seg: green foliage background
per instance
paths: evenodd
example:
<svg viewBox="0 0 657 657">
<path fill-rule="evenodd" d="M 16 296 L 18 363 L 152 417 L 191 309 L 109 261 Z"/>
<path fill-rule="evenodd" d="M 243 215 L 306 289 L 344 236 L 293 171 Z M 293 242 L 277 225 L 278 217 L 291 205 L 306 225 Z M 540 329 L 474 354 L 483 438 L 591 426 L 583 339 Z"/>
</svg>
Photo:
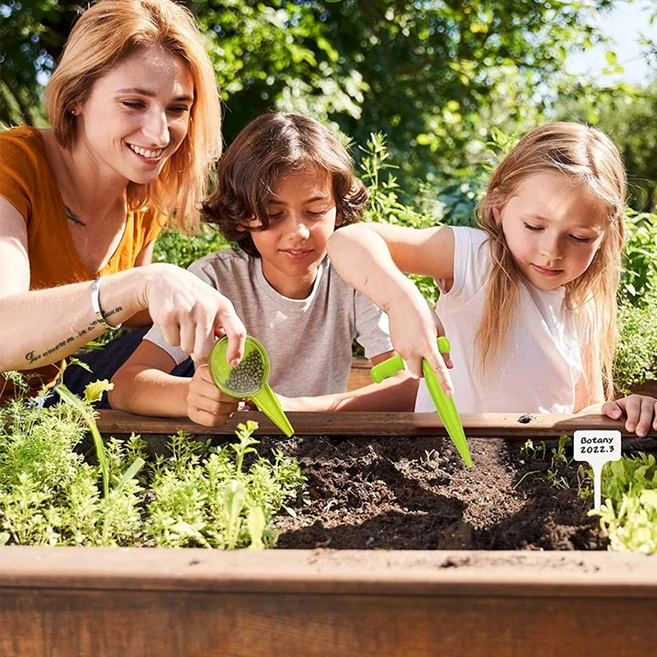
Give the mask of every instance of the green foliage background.
<svg viewBox="0 0 657 657">
<path fill-rule="evenodd" d="M 227 144 L 252 118 L 270 109 L 301 111 L 333 125 L 361 145 L 374 133 L 382 132 L 400 167 L 398 177 L 402 187 L 414 195 L 429 185 L 434 194 L 449 188 L 453 205 L 462 203 L 461 185 L 470 181 L 493 131 L 522 132 L 544 120 L 564 115 L 583 119 L 609 128 L 623 149 L 632 175 L 641 182 L 635 208 L 654 210 L 655 163 L 649 146 L 657 141 L 654 90 L 619 84 L 600 85 L 582 75 L 567 74 L 567 64 L 572 55 L 607 41 L 598 26 L 600 17 L 627 0 L 423 0 L 412 4 L 401 0 L 188 0 L 183 3 L 192 11 L 203 33 L 225 103 L 224 133 Z M 40 106 L 42 86 L 54 66 L 81 7 L 79 2 L 44 0 L 10 0 L 0 4 L 0 123 L 43 124 Z M 606 73 L 620 70 L 612 45 L 608 45 Z M 655 45 L 645 44 L 645 58 L 655 58 Z"/>
<path fill-rule="evenodd" d="M 572 55 L 600 44 L 606 51 L 603 75 L 623 71 L 613 47 L 599 27 L 600 17 L 628 0 L 427 0 L 411 3 L 400 0 L 188 0 L 184 3 L 196 17 L 212 59 L 225 104 L 224 135 L 227 144 L 253 118 L 270 109 L 299 111 L 318 118 L 351 139 L 359 171 L 372 190 L 372 205 L 366 219 L 420 226 L 438 223 L 462 224 L 470 222 L 491 166 L 520 133 L 544 121 L 560 118 L 590 122 L 609 133 L 621 149 L 628 172 L 631 206 L 640 214 L 628 216 L 629 242 L 621 298 L 623 338 L 618 369 L 624 386 L 654 373 L 654 362 L 640 364 L 638 354 L 654 355 L 657 351 L 650 313 L 655 311 L 655 213 L 657 205 L 657 82 L 643 86 L 615 82 L 610 74 L 597 79 L 566 72 Z M 81 7 L 77 1 L 11 0 L 0 3 L 0 123 L 46 125 L 40 106 L 42 91 Z M 187 265 L 199 256 L 227 244 L 207 228 L 191 238 L 168 232 L 157 242 L 156 259 Z M 657 74 L 657 44 L 645 42 L 643 56 Z M 437 292 L 432 280 L 416 279 L 425 296 L 435 300 Z M 656 20 L 657 0 L 648 0 L 653 12 L 645 20 Z"/>
</svg>

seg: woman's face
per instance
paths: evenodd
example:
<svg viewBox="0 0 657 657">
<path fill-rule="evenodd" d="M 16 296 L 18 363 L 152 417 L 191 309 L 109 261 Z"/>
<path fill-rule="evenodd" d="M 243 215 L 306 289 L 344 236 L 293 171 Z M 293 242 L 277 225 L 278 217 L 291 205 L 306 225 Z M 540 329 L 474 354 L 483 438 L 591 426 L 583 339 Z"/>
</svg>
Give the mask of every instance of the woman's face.
<svg viewBox="0 0 657 657">
<path fill-rule="evenodd" d="M 150 183 L 158 176 L 166 162 L 179 147 L 187 135 L 194 96 L 194 84 L 192 74 L 183 60 L 160 48 L 156 47 L 139 51 L 125 58 L 105 75 L 94 82 L 89 97 L 81 106 L 76 108 L 78 127 L 74 149 L 84 149 L 101 171 L 111 179 L 120 179 L 140 184 Z"/>
</svg>

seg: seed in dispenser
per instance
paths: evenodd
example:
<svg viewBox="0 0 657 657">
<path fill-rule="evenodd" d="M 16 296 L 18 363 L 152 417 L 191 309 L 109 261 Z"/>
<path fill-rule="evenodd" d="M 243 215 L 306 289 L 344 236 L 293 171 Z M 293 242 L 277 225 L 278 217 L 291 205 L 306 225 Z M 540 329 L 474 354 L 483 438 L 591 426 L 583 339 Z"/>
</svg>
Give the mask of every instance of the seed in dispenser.
<svg viewBox="0 0 657 657">
<path fill-rule="evenodd" d="M 237 367 L 233 368 L 228 379 L 225 384 L 227 388 L 236 393 L 249 393 L 260 388 L 264 375 L 264 366 L 261 355 L 258 351 L 254 351 L 243 359 Z"/>
</svg>

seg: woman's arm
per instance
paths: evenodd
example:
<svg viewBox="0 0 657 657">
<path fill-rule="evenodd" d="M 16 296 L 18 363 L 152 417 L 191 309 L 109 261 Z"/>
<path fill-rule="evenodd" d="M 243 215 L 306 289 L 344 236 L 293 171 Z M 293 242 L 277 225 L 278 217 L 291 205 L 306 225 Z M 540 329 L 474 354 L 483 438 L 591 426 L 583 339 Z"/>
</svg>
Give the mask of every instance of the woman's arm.
<svg viewBox="0 0 657 657">
<path fill-rule="evenodd" d="M 389 315 L 391 340 L 396 351 L 404 358 L 411 374 L 419 378 L 422 374 L 421 359 L 426 358 L 437 375 L 446 394 L 451 397 L 452 386 L 445 362 L 438 352 L 436 338 L 442 327 L 438 319 L 414 284 L 401 271 L 422 274 L 446 280 L 448 286 L 453 278 L 454 258 L 454 234 L 448 227 L 419 230 L 378 224 L 358 224 L 341 228 L 329 238 L 328 249 L 332 264 L 347 283 L 368 297 Z"/>
<path fill-rule="evenodd" d="M 152 319 L 148 310 L 148 308 L 137 313 L 124 324 L 125 327 L 130 328 L 149 326 L 152 324 Z M 144 247 L 135 260 L 135 267 L 150 265 L 152 262 L 153 252 L 156 241 L 152 241 Z"/>
<path fill-rule="evenodd" d="M 91 306 L 91 281 L 30 292 L 29 259 L 25 221 L 16 208 L 5 199 L 0 198 L 0 334 L 3 338 L 0 353 L 0 370 L 29 369 L 55 362 L 69 355 L 104 331 Z M 110 324 L 115 325 L 129 319 L 141 310 L 149 309 L 153 320 L 162 327 L 166 341 L 175 346 L 179 345 L 200 363 L 206 359 L 212 346 L 215 332 L 222 329 L 230 339 L 229 357 L 235 363 L 241 358 L 246 332 L 230 301 L 192 274 L 172 265 L 152 264 L 101 278 L 99 301 L 104 314 Z"/>
</svg>

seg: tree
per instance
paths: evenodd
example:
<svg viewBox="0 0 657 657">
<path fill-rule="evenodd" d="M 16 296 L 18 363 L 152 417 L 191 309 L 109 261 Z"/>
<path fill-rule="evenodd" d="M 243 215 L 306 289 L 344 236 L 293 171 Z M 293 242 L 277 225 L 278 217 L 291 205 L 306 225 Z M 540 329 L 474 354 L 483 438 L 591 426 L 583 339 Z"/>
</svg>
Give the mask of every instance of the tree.
<svg viewBox="0 0 657 657">
<path fill-rule="evenodd" d="M 411 3 L 404 0 L 214 0 L 188 3 L 204 33 L 226 104 L 225 136 L 228 143 L 249 120 L 271 108 L 301 111 L 335 124 L 362 145 L 372 132 L 385 132 L 391 149 L 404 165 L 399 177 L 458 175 L 484 147 L 491 128 L 535 124 L 557 88 L 567 83 L 563 65 L 569 52 L 590 46 L 599 39 L 595 26 L 598 13 L 612 7 L 614 0 L 569 1 L 557 0 L 421 0 Z M 4 17 L 0 61 L 4 68 L 0 93 L 7 98 L 0 121 L 34 122 L 40 93 L 39 81 L 53 67 L 75 14 L 75 4 L 40 0 L 0 3 L 0 11 Z"/>
</svg>

